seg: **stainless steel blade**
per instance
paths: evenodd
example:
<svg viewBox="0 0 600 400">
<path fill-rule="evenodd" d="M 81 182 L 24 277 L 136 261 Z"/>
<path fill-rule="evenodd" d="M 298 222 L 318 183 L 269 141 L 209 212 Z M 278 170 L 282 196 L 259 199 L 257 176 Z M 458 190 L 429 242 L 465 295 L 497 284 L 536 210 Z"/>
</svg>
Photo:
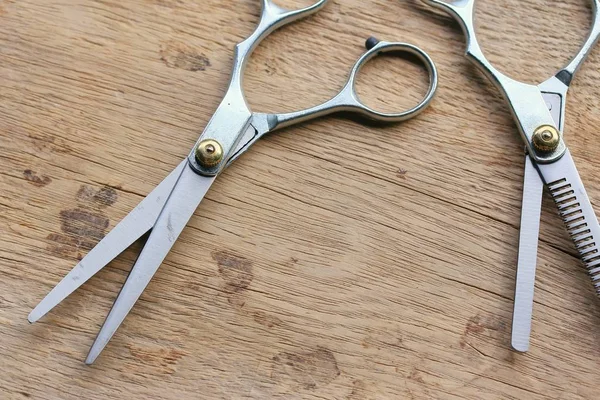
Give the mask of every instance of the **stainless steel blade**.
<svg viewBox="0 0 600 400">
<path fill-rule="evenodd" d="M 526 154 L 524 182 L 518 256 L 513 315 L 511 345 L 516 351 L 524 352 L 528 350 L 531 327 L 537 255 L 543 187 L 543 183 L 530 157 Z"/>
<path fill-rule="evenodd" d="M 200 203 L 206 193 L 214 181 L 216 177 L 205 177 L 194 172 L 187 162 L 171 194 L 160 214 L 145 245 L 131 271 L 92 347 L 86 360 L 87 365 L 93 363 L 125 318 L 152 278 Z"/>
<path fill-rule="evenodd" d="M 538 164 L 537 167 L 559 209 L 560 214 L 575 245 L 586 267 L 588 273 L 595 287 L 596 292 L 600 297 L 600 226 L 591 203 L 569 151 L 559 160 L 550 164 Z"/>
<path fill-rule="evenodd" d="M 538 245 L 543 189 L 543 182 L 530 157 L 525 155 L 525 167 L 518 256 L 513 313 L 511 345 L 516 350 L 522 352 L 528 352 L 531 330 Z M 564 117 L 564 105 L 563 100 L 568 88 L 554 78 L 539 86 L 545 86 L 549 89 L 558 90 L 562 93 L 544 92 L 543 97 L 554 121 L 562 132 Z"/>
<path fill-rule="evenodd" d="M 47 295 L 31 312 L 27 319 L 32 323 L 38 320 L 78 288 L 139 238 L 151 229 L 155 223 L 171 192 L 183 170 L 186 161 L 183 161 L 143 200 L 91 250 Z"/>
</svg>

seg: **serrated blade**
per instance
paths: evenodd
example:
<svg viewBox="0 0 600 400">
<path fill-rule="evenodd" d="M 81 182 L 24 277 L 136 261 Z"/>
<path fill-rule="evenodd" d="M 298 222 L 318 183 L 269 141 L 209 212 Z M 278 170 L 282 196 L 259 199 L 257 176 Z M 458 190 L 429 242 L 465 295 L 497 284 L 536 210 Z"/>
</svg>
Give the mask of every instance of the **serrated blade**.
<svg viewBox="0 0 600 400">
<path fill-rule="evenodd" d="M 557 205 L 560 214 L 585 266 L 597 293 L 600 297 L 600 227 L 597 218 L 569 150 L 568 149 L 564 156 L 559 160 L 551 164 L 538 164 L 537 167 L 553 198 Z"/>
</svg>

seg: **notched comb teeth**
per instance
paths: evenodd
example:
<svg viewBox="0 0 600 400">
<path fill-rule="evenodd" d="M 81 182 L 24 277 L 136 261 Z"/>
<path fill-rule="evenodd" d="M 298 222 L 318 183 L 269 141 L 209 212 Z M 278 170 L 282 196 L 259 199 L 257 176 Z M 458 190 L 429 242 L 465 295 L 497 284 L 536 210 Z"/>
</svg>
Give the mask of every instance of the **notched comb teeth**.
<svg viewBox="0 0 600 400">
<path fill-rule="evenodd" d="M 597 293 L 600 297 L 600 249 L 589 227 L 579 201 L 571 185 L 567 180 L 563 178 L 547 185 L 551 194 L 557 205 L 560 214 L 588 272 L 594 284 Z"/>
</svg>

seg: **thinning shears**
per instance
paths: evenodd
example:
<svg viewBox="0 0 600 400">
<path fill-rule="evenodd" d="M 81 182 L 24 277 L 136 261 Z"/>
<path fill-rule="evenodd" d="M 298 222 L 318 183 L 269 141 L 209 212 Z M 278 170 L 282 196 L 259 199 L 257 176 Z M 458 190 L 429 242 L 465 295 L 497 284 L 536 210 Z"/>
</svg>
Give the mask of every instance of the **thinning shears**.
<svg viewBox="0 0 600 400">
<path fill-rule="evenodd" d="M 338 95 L 318 106 L 301 111 L 282 114 L 252 113 L 246 102 L 242 88 L 243 71 L 250 55 L 257 44 L 275 29 L 316 12 L 325 6 L 327 0 L 320 0 L 310 6 L 297 10 L 287 10 L 276 5 L 270 0 L 262 0 L 262 12 L 258 26 L 249 37 L 235 46 L 232 74 L 228 89 L 221 103 L 187 158 L 180 163 L 147 197 L 117 225 L 66 275 L 34 309 L 28 318 L 31 323 L 37 321 L 143 235 L 151 231 L 145 244 L 95 341 L 90 350 L 86 363 L 93 363 L 118 328 L 146 287 L 218 175 L 262 136 L 270 132 L 331 113 L 342 111 L 358 113 L 370 119 L 386 122 L 398 122 L 414 117 L 426 108 L 434 96 L 437 86 L 437 72 L 434 63 L 424 51 L 410 44 L 381 42 L 372 38 L 367 41 L 367 50 L 358 60 L 350 72 L 349 79 Z M 363 65 L 377 55 L 390 52 L 410 53 L 423 63 L 429 74 L 429 89 L 420 103 L 411 109 L 397 113 L 382 113 L 365 106 L 360 100 L 355 91 L 356 76 Z"/>
<path fill-rule="evenodd" d="M 476 37 L 474 22 L 475 0 L 444 1 L 440 0 L 422 0 L 426 3 L 446 11 L 458 21 L 467 39 L 466 55 L 501 91 L 511 110 L 519 131 L 526 145 L 524 184 L 513 318 L 511 344 L 516 351 L 526 352 L 529 347 L 541 209 L 543 188 L 545 184 L 556 203 L 560 214 L 594 285 L 596 292 L 600 297 L 600 226 L 571 155 L 563 139 L 567 91 L 574 76 L 600 37 L 600 18 L 598 11 L 600 0 L 592 0 L 593 24 L 589 34 L 580 50 L 567 66 L 538 86 L 522 83 L 506 76 L 492 66 L 484 55 Z"/>
</svg>

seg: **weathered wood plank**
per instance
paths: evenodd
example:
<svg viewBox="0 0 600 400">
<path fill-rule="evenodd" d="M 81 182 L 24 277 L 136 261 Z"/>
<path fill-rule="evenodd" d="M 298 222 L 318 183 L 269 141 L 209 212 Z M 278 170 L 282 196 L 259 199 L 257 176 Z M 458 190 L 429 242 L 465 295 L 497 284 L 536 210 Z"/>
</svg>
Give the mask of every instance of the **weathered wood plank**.
<svg viewBox="0 0 600 400">
<path fill-rule="evenodd" d="M 418 119 L 382 128 L 334 116 L 288 129 L 261 141 L 219 178 L 137 305 L 95 365 L 87 368 L 82 361 L 140 247 L 138 243 L 36 325 L 27 324 L 26 314 L 75 263 L 185 156 L 221 99 L 230 71 L 233 45 L 250 33 L 259 15 L 259 1 L 113 0 L 0 0 L 0 329 L 0 398 L 21 399 L 191 398 L 374 399 L 596 399 L 600 310 L 587 278 L 550 199 L 544 204 L 531 352 L 524 354 L 511 353 L 509 343 L 523 163 L 522 146 L 505 104 L 462 55 L 464 40 L 456 24 L 417 1 L 332 1 L 321 13 L 272 34 L 256 51 L 248 67 L 245 85 L 249 102 L 258 111 L 289 111 L 325 100 L 339 88 L 369 35 L 414 43 L 432 54 L 440 70 L 440 91 L 431 108 Z M 510 0 L 503 2 L 481 2 L 478 12 L 484 46 L 492 62 L 519 79 L 540 80 L 567 61 L 585 37 L 590 11 L 586 0 L 560 2 Z M 599 53 L 595 50 L 574 83 L 567 112 L 567 139 L 591 198 L 600 205 L 600 180 L 595 162 L 600 156 L 594 130 L 600 121 Z M 427 87 L 423 73 L 411 63 L 385 58 L 366 67 L 358 86 L 367 103 L 389 109 L 412 104 Z"/>
</svg>

